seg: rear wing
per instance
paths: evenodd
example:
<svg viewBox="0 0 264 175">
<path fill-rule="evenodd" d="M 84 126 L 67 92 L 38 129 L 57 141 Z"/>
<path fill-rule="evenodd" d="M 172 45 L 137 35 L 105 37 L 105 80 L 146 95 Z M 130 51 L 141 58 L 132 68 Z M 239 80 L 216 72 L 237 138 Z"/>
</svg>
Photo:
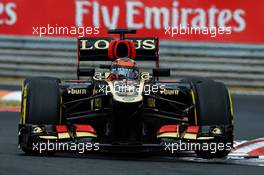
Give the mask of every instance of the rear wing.
<svg viewBox="0 0 264 175">
<path fill-rule="evenodd" d="M 77 43 L 77 74 L 78 80 L 80 75 L 84 74 L 80 68 L 80 63 L 83 61 L 110 61 L 109 57 L 108 56 L 108 49 L 112 40 L 116 40 L 115 38 L 107 37 L 95 37 L 91 38 L 81 37 L 83 38 L 78 38 Z M 108 31 L 108 34 L 119 34 L 120 36 L 120 40 L 129 40 L 133 42 L 135 47 L 136 51 L 135 61 L 154 61 L 156 62 L 156 66 L 158 69 L 159 65 L 159 39 L 157 38 L 132 38 L 134 37 L 129 38 L 125 37 L 125 34 L 135 34 L 136 32 L 135 30 L 127 29 L 114 29 Z"/>
<path fill-rule="evenodd" d="M 108 54 L 108 48 L 110 44 L 110 42 L 115 39 L 113 38 L 78 38 L 78 61 L 109 61 Z M 135 61 L 158 61 L 159 57 L 159 42 L 158 38 L 127 38 L 124 40 L 129 40 L 133 41 L 134 44 L 136 49 L 136 54 Z"/>
</svg>

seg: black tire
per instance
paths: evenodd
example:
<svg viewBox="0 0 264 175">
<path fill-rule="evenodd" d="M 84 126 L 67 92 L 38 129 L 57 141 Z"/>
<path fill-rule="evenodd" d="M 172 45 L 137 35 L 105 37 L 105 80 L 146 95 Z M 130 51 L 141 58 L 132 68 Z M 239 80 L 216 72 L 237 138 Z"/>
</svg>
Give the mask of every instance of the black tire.
<svg viewBox="0 0 264 175">
<path fill-rule="evenodd" d="M 22 107 L 21 116 L 22 114 L 21 120 L 21 124 L 59 124 L 60 116 L 60 95 L 59 84 L 60 80 L 55 78 L 41 77 L 37 77 L 35 78 L 29 78 L 24 81 L 22 92 L 22 98 L 21 109 Z M 21 148 L 26 154 L 35 155 L 41 154 L 32 150 L 32 140 L 24 140 L 24 142 L 21 147 Z M 54 154 L 51 152 L 45 152 L 42 154 Z M 23 134 L 28 134 L 27 132 Z M 25 137 L 28 138 L 30 137 Z"/>
<path fill-rule="evenodd" d="M 22 109 L 26 110 L 25 113 L 26 114 L 25 119 L 25 123 L 30 124 L 59 124 L 60 110 L 60 95 L 58 79 L 53 78 L 41 77 L 39 78 L 30 78 L 25 80 L 24 84 L 26 87 L 26 107 L 24 109 L 23 103 L 22 104 Z"/>
<path fill-rule="evenodd" d="M 232 122 L 233 118 L 232 113 L 232 104 L 230 104 L 230 99 L 228 91 L 226 87 L 223 83 L 213 81 L 213 80 L 205 78 L 200 78 L 197 77 L 189 79 L 183 81 L 187 82 L 191 82 L 194 93 L 196 106 L 197 118 L 195 123 L 192 123 L 200 126 L 217 125 L 221 125 L 232 126 Z M 209 151 L 204 151 L 198 150 L 200 151 L 196 151 L 197 156 L 201 158 L 211 159 L 212 158 L 222 158 L 227 156 L 230 151 L 226 150 L 221 151 L 219 149 L 216 153 L 212 153 Z M 227 133 L 225 137 L 219 140 L 214 140 L 213 143 L 224 143 L 224 144 L 228 143 L 233 144 L 233 130 L 231 133 Z"/>
</svg>

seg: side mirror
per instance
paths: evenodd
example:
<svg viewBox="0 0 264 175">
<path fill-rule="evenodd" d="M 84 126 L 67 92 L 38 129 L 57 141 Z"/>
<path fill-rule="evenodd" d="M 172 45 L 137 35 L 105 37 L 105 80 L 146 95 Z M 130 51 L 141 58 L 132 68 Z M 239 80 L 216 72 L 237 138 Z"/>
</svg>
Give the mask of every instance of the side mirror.
<svg viewBox="0 0 264 175">
<path fill-rule="evenodd" d="M 156 77 L 163 77 L 170 76 L 170 69 L 156 68 L 154 69 L 153 69 L 152 73 L 153 71 L 153 76 Z"/>
<path fill-rule="evenodd" d="M 78 78 L 80 76 L 94 76 L 95 74 L 95 69 L 93 68 L 80 68 L 77 70 L 77 74 Z"/>
</svg>

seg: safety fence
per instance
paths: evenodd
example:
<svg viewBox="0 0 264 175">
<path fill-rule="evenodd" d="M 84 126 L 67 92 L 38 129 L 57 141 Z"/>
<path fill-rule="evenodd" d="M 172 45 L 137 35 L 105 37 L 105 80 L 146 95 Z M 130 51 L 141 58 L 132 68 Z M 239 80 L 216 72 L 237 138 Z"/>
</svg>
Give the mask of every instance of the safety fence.
<svg viewBox="0 0 264 175">
<path fill-rule="evenodd" d="M 196 76 L 203 76 L 212 78 L 224 82 L 229 85 L 235 86 L 258 87 L 264 87 L 264 45 L 227 44 L 213 43 L 172 42 L 166 41 L 160 41 L 160 62 L 161 68 L 170 68 L 172 74 L 171 79 L 181 79 L 185 77 Z M 39 76 L 49 76 L 58 77 L 64 79 L 72 79 L 76 78 L 76 39 L 68 38 L 46 38 L 7 36 L 0 36 L 0 76 L 18 77 Z M 147 71 L 151 71 L 154 65 L 147 62 L 143 62 L 139 64 Z M 88 62 L 85 66 L 98 67 L 99 62 Z"/>
</svg>

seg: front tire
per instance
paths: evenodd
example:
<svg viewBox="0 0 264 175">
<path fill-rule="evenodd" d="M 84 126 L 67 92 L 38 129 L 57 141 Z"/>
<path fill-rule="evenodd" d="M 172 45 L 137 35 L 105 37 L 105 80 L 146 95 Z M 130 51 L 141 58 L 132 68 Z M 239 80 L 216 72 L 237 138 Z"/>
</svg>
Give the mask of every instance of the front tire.
<svg viewBox="0 0 264 175">
<path fill-rule="evenodd" d="M 195 110 L 196 115 L 194 115 L 195 119 L 193 121 L 193 125 L 204 126 L 220 126 L 218 125 L 226 126 L 230 126 L 231 128 L 227 133 L 226 131 L 224 138 L 214 140 L 209 143 L 215 143 L 217 144 L 222 143 L 226 144 L 233 145 L 233 112 L 231 98 L 226 87 L 223 83 L 217 82 L 207 78 L 200 78 L 194 77 L 196 78 L 184 80 L 191 83 L 194 95 L 195 103 Z M 211 159 L 212 158 L 222 158 L 227 156 L 230 150 L 217 150 L 214 154 L 210 150 L 206 151 L 204 150 L 196 151 L 197 156 L 201 158 Z"/>
<path fill-rule="evenodd" d="M 25 123 L 30 124 L 59 124 L 60 114 L 60 94 L 58 81 L 52 78 L 29 78 L 31 79 L 25 80 L 25 84 L 27 93 L 26 98 L 26 116 Z M 22 105 L 24 109 L 25 104 L 22 104 Z"/>
<path fill-rule="evenodd" d="M 23 86 L 22 92 L 21 115 L 21 124 L 40 124 L 54 125 L 59 124 L 61 119 L 60 116 L 61 112 L 60 109 L 61 95 L 60 97 L 59 83 L 58 79 L 43 77 L 37 78 L 30 78 L 25 80 Z M 29 154 L 33 153 L 32 150 L 32 144 L 30 140 L 27 140 L 25 144 L 21 144 L 21 148 L 25 153 Z"/>
</svg>

